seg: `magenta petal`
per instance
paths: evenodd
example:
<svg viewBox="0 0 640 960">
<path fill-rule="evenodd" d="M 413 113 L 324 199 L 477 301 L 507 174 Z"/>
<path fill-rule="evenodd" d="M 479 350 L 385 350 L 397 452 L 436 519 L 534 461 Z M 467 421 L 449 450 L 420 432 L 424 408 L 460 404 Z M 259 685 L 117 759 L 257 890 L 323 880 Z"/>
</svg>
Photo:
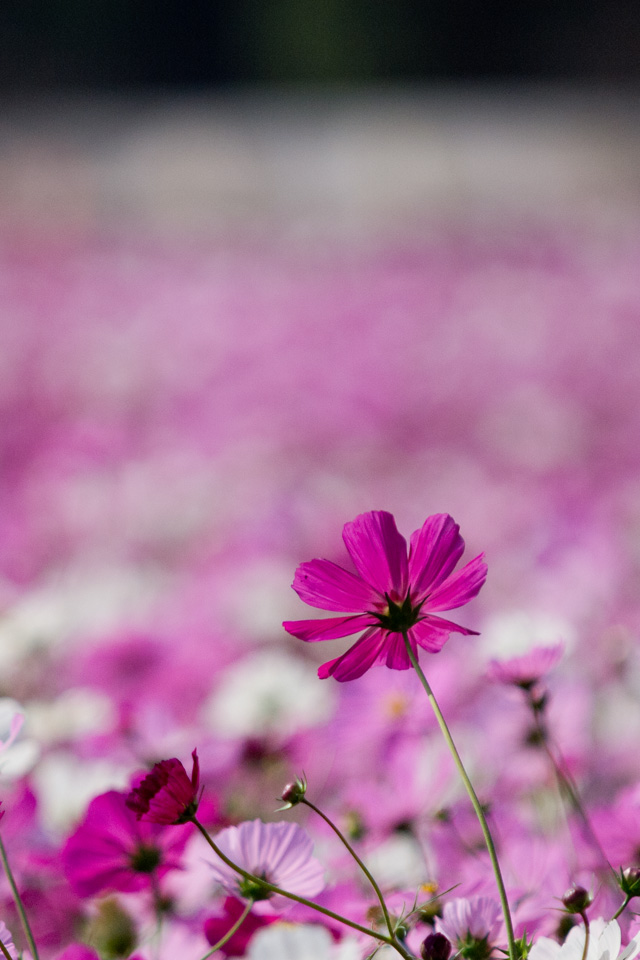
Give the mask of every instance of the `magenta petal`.
<svg viewBox="0 0 640 960">
<path fill-rule="evenodd" d="M 371 616 L 364 614 L 356 615 L 343 617 L 283 622 L 283 626 L 286 631 L 299 639 L 310 642 L 339 638 L 357 633 L 373 625 Z"/>
<path fill-rule="evenodd" d="M 484 554 L 480 554 L 454 574 L 450 576 L 430 595 L 422 608 L 423 612 L 455 609 L 467 603 L 477 595 L 484 583 L 487 575 L 487 566 L 484 560 Z"/>
<path fill-rule="evenodd" d="M 411 668 L 411 662 L 409 658 L 403 636 L 399 633 L 389 633 L 385 648 L 382 652 L 386 666 L 392 669 L 405 670 Z"/>
<path fill-rule="evenodd" d="M 411 628 L 409 635 L 421 648 L 433 653 L 440 651 L 448 639 L 450 634 L 454 632 L 470 636 L 478 636 L 477 631 L 470 630 L 443 618 L 433 616 L 429 616 L 420 621 Z"/>
<path fill-rule="evenodd" d="M 343 527 L 343 539 L 353 562 L 358 572 L 363 579 L 382 595 L 386 593 L 394 595 L 395 599 L 404 598 L 408 588 L 408 569 L 406 541 L 398 531 L 393 516 L 386 511 L 372 511 L 360 515 Z"/>
<path fill-rule="evenodd" d="M 299 566 L 294 576 L 293 588 L 302 600 L 312 606 L 337 612 L 356 611 L 364 611 L 371 608 L 372 604 L 380 599 L 378 594 L 364 581 L 331 561 L 320 559 L 314 559 Z"/>
<path fill-rule="evenodd" d="M 412 598 L 418 600 L 440 585 L 454 569 L 464 550 L 464 541 L 459 532 L 459 527 L 449 514 L 437 514 L 427 518 L 422 528 L 412 534 L 409 559 L 409 576 L 412 587 Z"/>
<path fill-rule="evenodd" d="M 343 655 L 322 665 L 318 671 L 318 676 L 323 679 L 333 676 L 337 681 L 342 682 L 358 678 L 366 672 L 375 662 L 381 652 L 386 640 L 386 634 L 382 630 L 375 628 L 365 634 Z"/>
</svg>

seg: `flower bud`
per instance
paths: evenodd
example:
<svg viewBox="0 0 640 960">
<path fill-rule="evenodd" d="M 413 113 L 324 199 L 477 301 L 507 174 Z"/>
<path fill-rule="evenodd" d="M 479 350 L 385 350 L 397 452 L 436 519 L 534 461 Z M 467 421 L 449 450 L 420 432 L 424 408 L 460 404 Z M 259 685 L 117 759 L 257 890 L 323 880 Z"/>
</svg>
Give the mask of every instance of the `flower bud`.
<svg viewBox="0 0 640 960">
<path fill-rule="evenodd" d="M 441 933 L 432 933 L 426 937 L 421 946 L 421 957 L 425 960 L 448 960 L 451 953 L 452 947 L 451 942 Z"/>
<path fill-rule="evenodd" d="M 90 921 L 86 932 L 86 937 L 101 956 L 115 960 L 128 957 L 136 947 L 137 939 L 135 924 L 130 915 L 123 909 L 115 898 L 110 898 L 100 903 L 97 913 Z"/>
<path fill-rule="evenodd" d="M 630 897 L 640 896 L 640 868 L 636 867 L 628 867 L 621 871 L 619 881 L 622 890 L 624 894 Z"/>
<path fill-rule="evenodd" d="M 583 914 L 591 904 L 593 899 L 589 893 L 581 886 L 575 886 L 566 891 L 562 899 L 563 904 L 569 913 L 574 913 Z"/>
<path fill-rule="evenodd" d="M 287 784 L 283 791 L 280 799 L 284 801 L 285 805 L 282 809 L 289 809 L 302 801 L 306 793 L 307 785 L 304 775 L 301 778 L 297 776 L 294 781 Z"/>
</svg>

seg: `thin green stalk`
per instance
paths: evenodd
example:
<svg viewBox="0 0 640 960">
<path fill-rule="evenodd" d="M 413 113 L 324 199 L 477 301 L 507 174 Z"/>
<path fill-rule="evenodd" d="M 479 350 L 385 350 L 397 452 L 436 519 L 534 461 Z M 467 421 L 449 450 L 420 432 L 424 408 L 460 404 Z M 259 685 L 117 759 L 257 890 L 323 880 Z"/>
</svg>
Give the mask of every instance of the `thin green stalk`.
<svg viewBox="0 0 640 960">
<path fill-rule="evenodd" d="M 568 798 L 570 805 L 578 815 L 592 844 L 599 854 L 609 873 L 609 880 L 613 879 L 614 885 L 618 888 L 616 872 L 609 861 L 603 848 L 591 824 L 590 820 L 582 803 L 578 789 L 568 769 L 562 755 L 555 744 L 558 756 L 551 748 L 546 728 L 541 719 L 539 710 L 536 710 L 533 701 L 529 698 L 528 703 L 532 710 L 536 731 L 543 749 L 551 765 L 557 780 L 560 794 Z"/>
<path fill-rule="evenodd" d="M 202 960 L 207 960 L 218 950 L 227 943 L 240 927 L 248 915 L 253 905 L 254 900 L 249 900 L 244 910 L 237 920 L 227 932 L 202 958 Z"/>
<path fill-rule="evenodd" d="M 442 733 L 461 777 L 479 822 L 494 872 L 506 930 L 510 960 L 517 960 L 517 953 L 510 910 L 495 847 L 485 815 L 456 747 L 443 715 L 431 688 L 419 664 L 408 637 L 407 633 L 403 631 L 403 637 L 409 658 L 427 695 Z"/>
<path fill-rule="evenodd" d="M 589 921 L 586 913 L 582 913 L 581 915 L 584 921 L 585 927 L 585 941 L 581 960 L 586 960 L 588 953 L 589 944 L 590 936 L 590 930 Z"/>
<path fill-rule="evenodd" d="M 28 944 L 34 960 L 39 960 L 38 952 L 23 904 L 9 864 L 5 846 L 0 836 L 0 856 L 13 896 L 21 921 Z"/>
<path fill-rule="evenodd" d="M 616 920 L 622 913 L 626 908 L 633 896 L 627 893 L 624 900 L 618 909 L 613 916 L 611 920 Z"/>
<path fill-rule="evenodd" d="M 269 882 L 248 872 L 236 864 L 223 853 L 209 835 L 206 829 L 194 815 L 192 821 L 211 848 L 221 860 L 242 877 L 270 891 L 308 907 L 373 938 L 392 946 L 407 960 L 415 960 L 412 954 L 404 948 L 397 938 L 385 935 L 342 916 L 305 898 L 284 890 Z"/>
<path fill-rule="evenodd" d="M 389 933 L 391 937 L 395 936 L 394 928 L 382 893 L 375 879 L 361 859 L 346 838 L 335 824 L 321 810 L 305 797 L 299 801 L 306 805 L 316 812 L 331 828 L 339 838 L 365 875 L 373 888 L 378 898 Z"/>
<path fill-rule="evenodd" d="M 0 938 L 0 950 L 4 956 L 8 960 L 12 960 L 12 958 L 5 945 Z"/>
</svg>

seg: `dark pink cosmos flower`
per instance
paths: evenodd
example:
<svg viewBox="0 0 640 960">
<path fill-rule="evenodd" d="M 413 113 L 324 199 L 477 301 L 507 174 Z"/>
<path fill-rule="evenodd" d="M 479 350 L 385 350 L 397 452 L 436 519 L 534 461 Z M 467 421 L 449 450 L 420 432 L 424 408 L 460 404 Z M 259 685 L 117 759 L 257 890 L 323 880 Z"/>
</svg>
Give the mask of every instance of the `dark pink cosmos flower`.
<svg viewBox="0 0 640 960">
<path fill-rule="evenodd" d="M 125 804 L 126 794 L 115 791 L 109 791 L 91 800 L 83 821 L 67 841 L 62 852 L 62 860 L 65 874 L 73 890 L 78 896 L 87 897 L 109 890 L 125 892 L 136 892 L 152 887 L 155 879 L 174 869 L 181 869 L 180 857 L 193 828 L 187 825 L 179 831 L 169 831 L 154 824 L 139 823 Z"/>
<path fill-rule="evenodd" d="M 254 913 L 250 912 L 240 926 L 219 951 L 226 957 L 241 957 L 245 956 L 249 942 L 256 931 L 264 926 L 279 921 L 278 914 L 271 916 L 260 916 Z M 224 917 L 211 917 L 205 921 L 204 932 L 209 943 L 213 945 L 223 938 L 233 925 L 240 917 L 245 908 L 243 902 L 233 897 L 227 897 L 223 905 Z"/>
<path fill-rule="evenodd" d="M 348 615 L 334 618 L 284 622 L 284 629 L 300 639 L 311 642 L 347 636 L 364 630 L 363 635 L 345 654 L 321 666 L 318 673 L 321 678 L 332 676 L 341 682 L 362 676 L 375 662 L 383 662 L 392 669 L 405 670 L 411 666 L 403 638 L 405 632 L 416 655 L 418 646 L 431 653 L 439 652 L 452 631 L 477 636 L 475 632 L 433 614 L 461 607 L 477 595 L 486 578 L 487 568 L 482 553 L 454 574 L 454 569 L 464 550 L 464 542 L 459 533 L 459 527 L 448 514 L 431 515 L 420 529 L 412 534 L 408 556 L 406 540 L 398 533 L 393 515 L 384 511 L 372 511 L 360 515 L 344 526 L 343 539 L 356 570 L 355 574 L 328 560 L 316 559 L 298 566 L 292 587 L 304 601 L 318 608 L 336 611 L 356 611 Z"/>
<path fill-rule="evenodd" d="M 60 954 L 56 958 L 56 960 L 100 960 L 99 956 L 94 950 L 83 944 L 75 943 L 70 945 Z"/>
<path fill-rule="evenodd" d="M 139 820 L 165 825 L 185 823 L 195 815 L 199 801 L 199 764 L 196 748 L 192 753 L 193 765 L 191 779 L 187 774 L 185 768 L 177 758 L 168 759 L 155 764 L 150 773 L 129 794 L 126 801 L 127 807 L 134 812 Z"/>
</svg>

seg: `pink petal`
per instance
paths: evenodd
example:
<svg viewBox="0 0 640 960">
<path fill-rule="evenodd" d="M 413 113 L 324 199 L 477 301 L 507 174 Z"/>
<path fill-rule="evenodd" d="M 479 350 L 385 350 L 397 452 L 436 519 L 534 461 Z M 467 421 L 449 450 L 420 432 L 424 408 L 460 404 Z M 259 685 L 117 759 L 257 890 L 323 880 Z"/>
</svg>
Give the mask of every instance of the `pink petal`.
<svg viewBox="0 0 640 960">
<path fill-rule="evenodd" d="M 353 562 L 358 572 L 363 579 L 382 595 L 386 593 L 393 595 L 393 599 L 405 598 L 408 587 L 408 569 L 406 540 L 399 533 L 392 515 L 384 511 L 372 511 L 360 515 L 343 527 L 343 539 Z"/>
<path fill-rule="evenodd" d="M 340 682 L 356 679 L 362 675 L 374 664 L 386 642 L 386 633 L 378 628 L 374 628 L 365 634 L 343 655 L 322 665 L 318 671 L 318 675 L 322 680 L 331 676 Z"/>
<path fill-rule="evenodd" d="M 333 618 L 292 621 L 283 622 L 284 629 L 297 638 L 309 642 L 327 640 L 351 635 L 359 632 L 372 625 L 372 620 L 371 616 L 364 614 Z"/>
<path fill-rule="evenodd" d="M 410 638 L 428 652 L 435 653 L 441 650 L 452 632 L 456 632 L 466 635 L 478 635 L 476 631 L 470 630 L 440 617 L 430 616 L 414 625 L 409 632 Z"/>
<path fill-rule="evenodd" d="M 294 577 L 293 588 L 304 602 L 319 608 L 341 612 L 352 611 L 366 611 L 381 597 L 364 581 L 331 561 L 320 559 L 315 559 L 299 566 Z"/>
<path fill-rule="evenodd" d="M 487 575 L 487 566 L 484 560 L 484 554 L 480 554 L 454 574 L 450 576 L 430 595 L 422 608 L 422 612 L 437 611 L 446 611 L 457 608 L 467 603 L 477 595 L 484 583 Z"/>
<path fill-rule="evenodd" d="M 402 634 L 398 633 L 390 633 L 388 637 L 386 648 L 381 653 L 387 666 L 391 669 L 404 670 L 411 668 L 411 662 L 408 655 Z"/>
<path fill-rule="evenodd" d="M 459 527 L 449 514 L 437 514 L 428 517 L 421 529 L 412 533 L 409 560 L 409 579 L 411 584 L 413 600 L 418 600 L 439 586 L 454 569 L 464 550 L 464 541 L 459 532 Z"/>
</svg>

